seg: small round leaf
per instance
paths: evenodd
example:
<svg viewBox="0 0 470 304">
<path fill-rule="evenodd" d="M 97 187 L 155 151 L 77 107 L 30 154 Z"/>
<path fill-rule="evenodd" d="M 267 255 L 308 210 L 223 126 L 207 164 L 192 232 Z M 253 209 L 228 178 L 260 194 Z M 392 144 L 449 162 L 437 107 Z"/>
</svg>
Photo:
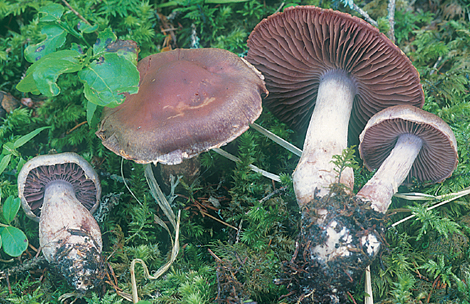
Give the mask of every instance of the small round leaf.
<svg viewBox="0 0 470 304">
<path fill-rule="evenodd" d="M 28 245 L 28 240 L 25 234 L 19 229 L 15 227 L 9 226 L 3 229 L 1 236 L 3 243 L 4 252 L 13 257 L 18 257 L 27 249 Z"/>
</svg>

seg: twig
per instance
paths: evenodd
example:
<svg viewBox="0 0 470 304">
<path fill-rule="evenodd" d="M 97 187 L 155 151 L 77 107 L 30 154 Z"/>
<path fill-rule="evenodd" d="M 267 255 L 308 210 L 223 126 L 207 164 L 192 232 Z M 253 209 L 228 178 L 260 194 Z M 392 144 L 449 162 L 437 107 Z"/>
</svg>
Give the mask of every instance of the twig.
<svg viewBox="0 0 470 304">
<path fill-rule="evenodd" d="M 87 123 L 87 121 L 84 121 L 80 123 L 75 126 L 71 129 L 66 132 L 67 135 L 71 133 L 78 128 L 83 125 Z"/>
<path fill-rule="evenodd" d="M 91 24 L 79 13 L 73 8 L 72 7 L 66 0 L 62 0 L 65 5 L 78 17 L 88 25 L 91 26 Z"/>
<path fill-rule="evenodd" d="M 277 182 L 280 182 L 280 179 L 278 175 L 268 172 L 255 166 L 251 164 L 249 166 L 252 171 L 259 173 L 266 177 L 271 179 Z M 222 156 L 226 157 L 226 158 L 235 162 L 240 162 L 241 160 L 237 157 L 219 148 L 214 148 L 210 151 L 213 151 L 217 153 Z"/>
<path fill-rule="evenodd" d="M 378 23 L 369 16 L 370 15 L 354 3 L 353 4 L 353 9 L 357 12 L 362 16 L 364 17 L 366 21 L 373 25 L 373 26 L 378 27 Z"/>
<path fill-rule="evenodd" d="M 4 279 L 8 280 L 8 275 L 25 272 L 38 267 L 46 263 L 44 256 L 40 256 L 42 257 L 35 257 L 25 261 L 23 264 L 16 266 L 10 268 L 4 271 L 0 271 L 0 280 Z"/>
<path fill-rule="evenodd" d="M 132 298 L 133 303 L 137 303 L 139 301 L 138 296 L 137 289 L 137 285 L 135 275 L 135 264 L 138 263 L 142 265 L 144 272 L 145 277 L 151 280 L 158 279 L 163 273 L 167 271 L 175 260 L 179 252 L 179 235 L 180 219 L 181 211 L 179 211 L 176 222 L 175 233 L 175 241 L 171 253 L 169 260 L 154 273 L 151 275 L 144 261 L 140 259 L 135 259 L 131 262 L 130 271 L 131 278 Z"/>
<path fill-rule="evenodd" d="M 280 137 L 274 134 L 268 130 L 255 123 L 254 123 L 249 126 L 281 146 L 296 155 L 300 157 L 302 154 L 302 150 L 287 141 Z"/>
<path fill-rule="evenodd" d="M 444 205 L 459 198 L 467 195 L 470 194 L 470 188 L 466 188 L 466 189 L 456 193 L 455 196 L 445 201 L 439 203 L 431 207 L 427 208 L 427 210 L 431 210 L 443 205 Z M 416 216 L 413 214 L 391 225 L 391 227 L 394 227 Z"/>
<path fill-rule="evenodd" d="M 434 281 L 432 285 L 431 289 L 427 298 L 426 304 L 427 303 L 431 302 L 430 301 L 431 296 L 433 291 L 435 287 L 435 286 L 439 280 L 441 276 L 440 274 Z"/>
<path fill-rule="evenodd" d="M 282 2 L 278 8 L 273 14 L 275 14 L 281 11 L 282 8 L 285 4 L 285 2 Z"/>
<path fill-rule="evenodd" d="M 259 203 L 263 203 L 268 200 L 272 197 L 280 193 L 285 191 L 287 188 L 288 187 L 284 186 L 280 188 L 275 190 L 267 195 L 268 196 L 263 197 L 260 201 L 259 199 Z"/>
<path fill-rule="evenodd" d="M 227 226 L 233 229 L 238 231 L 238 228 L 235 227 L 215 217 L 201 210 L 200 211 L 203 216 L 207 216 Z"/>
<path fill-rule="evenodd" d="M 13 294 L 10 283 L 9 278 L 9 273 L 7 270 L 6 275 L 6 280 L 8 288 L 9 293 L 10 295 Z"/>
<path fill-rule="evenodd" d="M 395 11 L 395 0 L 389 0 L 388 9 L 388 15 L 389 23 L 390 29 L 389 27 L 388 37 L 391 41 L 395 43 L 395 38 L 394 27 L 395 23 L 394 19 Z"/>
<path fill-rule="evenodd" d="M 348 290 L 347 293 L 354 304 L 358 304 L 357 303 L 350 292 Z"/>
<path fill-rule="evenodd" d="M 366 293 L 364 301 L 365 304 L 372 304 L 374 303 L 373 299 L 373 295 L 371 283 L 371 274 L 370 265 L 368 265 L 365 271 L 365 291 Z"/>
</svg>

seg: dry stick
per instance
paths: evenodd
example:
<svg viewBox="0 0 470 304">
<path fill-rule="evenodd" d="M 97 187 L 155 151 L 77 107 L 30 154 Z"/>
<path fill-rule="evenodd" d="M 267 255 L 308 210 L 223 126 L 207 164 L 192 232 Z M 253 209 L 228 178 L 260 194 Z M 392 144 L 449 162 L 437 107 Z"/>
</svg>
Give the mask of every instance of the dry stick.
<svg viewBox="0 0 470 304">
<path fill-rule="evenodd" d="M 277 189 L 270 193 L 266 196 L 259 200 L 259 203 L 263 203 L 268 200 L 272 197 L 278 194 L 287 190 L 287 186 L 280 187 L 282 188 Z"/>
<path fill-rule="evenodd" d="M 270 139 L 284 148 L 294 154 L 300 157 L 302 156 L 302 150 L 289 142 L 271 132 L 270 131 L 255 123 L 251 124 L 250 127 L 254 129 L 266 137 Z"/>
<path fill-rule="evenodd" d="M 366 267 L 365 274 L 365 288 L 366 296 L 365 294 L 364 304 L 372 304 L 374 303 L 373 299 L 373 295 L 371 283 L 371 274 L 370 265 Z"/>
<path fill-rule="evenodd" d="M 235 227 L 215 217 L 201 210 L 200 209 L 200 213 L 204 216 L 207 216 L 233 229 L 237 231 L 238 231 L 238 228 Z"/>
<path fill-rule="evenodd" d="M 140 259 L 134 259 L 131 263 L 130 270 L 132 290 L 132 299 L 133 303 L 137 303 L 139 301 L 138 297 L 136 280 L 135 275 L 135 264 L 138 263 L 142 265 L 144 272 L 145 277 L 150 280 L 153 279 L 158 279 L 161 275 L 167 271 L 174 261 L 175 261 L 179 251 L 179 234 L 180 220 L 181 210 L 180 210 L 177 217 L 175 231 L 175 240 L 174 245 L 171 252 L 171 255 L 168 261 L 162 266 L 151 276 L 150 273 L 144 261 Z"/>
<path fill-rule="evenodd" d="M 271 179 L 277 182 L 280 182 L 280 177 L 277 175 L 266 171 L 255 166 L 251 164 L 249 166 L 252 171 L 259 173 L 266 177 Z M 234 162 L 237 162 L 242 161 L 239 158 L 225 151 L 220 148 L 213 148 L 211 150 L 222 156 L 223 156 L 230 160 Z"/>
<path fill-rule="evenodd" d="M 10 295 L 13 294 L 12 291 L 9 279 L 9 274 L 7 270 L 6 276 L 6 280 L 8 288 L 9 293 Z"/>
<path fill-rule="evenodd" d="M 388 13 L 389 24 L 390 28 L 388 33 L 388 37 L 391 41 L 395 43 L 395 37 L 394 28 L 395 20 L 394 22 L 395 8 L 395 0 L 389 0 L 388 9 Z"/>
<path fill-rule="evenodd" d="M 88 25 L 91 26 L 91 24 L 79 13 L 73 8 L 72 7 L 66 0 L 62 0 L 65 5 L 78 17 Z"/>
<path fill-rule="evenodd" d="M 365 18 L 365 20 L 369 22 L 371 24 L 376 27 L 378 27 L 378 23 L 369 16 L 370 15 L 354 3 L 353 4 L 353 9 Z M 393 1 L 395 0 L 391 0 Z"/>
<path fill-rule="evenodd" d="M 426 303 L 429 303 L 430 301 L 431 296 L 436 284 L 440 278 L 441 276 L 440 274 L 434 281 L 432 285 L 431 289 L 428 295 Z"/>
<path fill-rule="evenodd" d="M 80 123 L 75 126 L 71 129 L 66 132 L 67 135 L 71 133 L 78 128 L 87 123 L 87 121 L 84 121 Z"/>
<path fill-rule="evenodd" d="M 461 191 L 457 193 L 456 194 L 453 198 L 447 200 L 439 203 L 431 207 L 427 208 L 427 210 L 431 210 L 443 205 L 444 205 L 459 198 L 467 195 L 470 194 L 470 189 L 468 188 L 466 189 Z M 391 225 L 391 227 L 394 227 L 414 217 L 415 217 L 415 215 L 411 215 Z"/>
</svg>

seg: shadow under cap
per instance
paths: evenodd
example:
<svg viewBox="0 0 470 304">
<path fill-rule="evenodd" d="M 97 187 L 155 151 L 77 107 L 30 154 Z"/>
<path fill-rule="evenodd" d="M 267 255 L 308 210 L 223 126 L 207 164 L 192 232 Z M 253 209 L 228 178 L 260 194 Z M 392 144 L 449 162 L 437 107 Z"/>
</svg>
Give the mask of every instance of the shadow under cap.
<svg viewBox="0 0 470 304">
<path fill-rule="evenodd" d="M 304 129 L 308 126 L 312 112 L 315 106 L 320 80 L 325 74 L 337 71 L 345 71 L 357 88 L 349 125 L 349 138 L 355 141 L 370 117 L 384 108 L 400 104 L 409 104 L 421 108 L 424 103 L 424 96 L 417 71 L 404 53 L 376 28 L 359 18 L 340 12 L 322 9 L 312 6 L 287 7 L 283 12 L 272 15 L 258 24 L 250 35 L 248 41 L 249 50 L 246 59 L 256 67 L 265 77 L 267 88 L 271 94 L 264 100 L 264 104 L 275 116 L 297 129 Z"/>
<path fill-rule="evenodd" d="M 190 158 L 210 149 L 221 146 L 233 140 L 247 130 L 250 124 L 258 118 L 262 111 L 261 94 L 268 94 L 261 74 L 252 66 L 231 52 L 220 49 L 178 49 L 173 51 L 151 55 L 141 60 L 137 66 L 141 76 L 139 93 L 126 96 L 124 103 L 115 108 L 104 108 L 100 129 L 96 133 L 106 147 L 122 157 L 142 163 L 180 164 L 184 158 Z"/>
</svg>

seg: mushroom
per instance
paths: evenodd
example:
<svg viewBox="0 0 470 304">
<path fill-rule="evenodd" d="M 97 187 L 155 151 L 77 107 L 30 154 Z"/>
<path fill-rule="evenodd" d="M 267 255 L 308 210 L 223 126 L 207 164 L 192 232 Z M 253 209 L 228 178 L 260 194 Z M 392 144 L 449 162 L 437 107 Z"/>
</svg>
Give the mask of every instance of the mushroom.
<svg viewBox="0 0 470 304">
<path fill-rule="evenodd" d="M 321 273 L 325 279 L 315 277 L 316 282 L 317 294 L 324 288 L 331 297 L 342 298 L 346 290 L 356 283 L 362 272 L 372 261 L 381 248 L 382 239 L 380 234 L 384 226 L 384 215 L 398 186 L 407 179 L 415 178 L 419 181 L 441 182 L 452 174 L 457 165 L 457 149 L 455 137 L 449 126 L 437 116 L 410 105 L 398 105 L 383 110 L 372 117 L 361 134 L 359 150 L 364 163 L 369 170 L 378 169 L 374 176 L 353 198 L 343 198 L 343 203 L 338 203 L 339 198 L 323 199 L 325 213 L 316 219 L 303 211 L 302 237 L 307 244 L 307 253 L 313 266 L 309 273 Z"/>
<path fill-rule="evenodd" d="M 420 109 L 410 106 L 402 105 L 388 108 L 376 114 L 370 119 L 360 137 L 360 142 L 359 150 L 365 166 L 370 170 L 378 169 L 374 175 L 362 188 L 356 195 L 371 202 L 371 207 L 378 212 L 385 213 L 390 205 L 392 196 L 397 192 L 398 188 L 405 180 L 410 181 L 413 177 L 422 182 L 439 183 L 451 176 L 458 163 L 457 145 L 455 137 L 451 129 L 442 119 L 435 115 Z"/>
<path fill-rule="evenodd" d="M 28 161 L 22 168 L 18 176 L 18 189 L 23 209 L 28 217 L 39 222 L 39 240 L 42 251 L 47 261 L 53 264 L 66 279 L 77 291 L 82 292 L 94 288 L 101 280 L 102 262 L 101 258 L 102 244 L 100 229 L 92 214 L 98 206 L 101 193 L 100 183 L 97 175 L 93 168 L 80 156 L 74 153 L 62 153 L 62 154 L 38 156 Z"/>
<path fill-rule="evenodd" d="M 399 104 L 410 104 L 417 107 L 423 107 L 424 97 L 418 73 L 404 53 L 377 29 L 360 19 L 341 12 L 326 10 L 311 6 L 287 7 L 284 12 L 272 15 L 258 24 L 250 35 L 248 42 L 249 51 L 246 59 L 256 67 L 266 77 L 266 85 L 271 94 L 264 100 L 265 106 L 275 115 L 295 128 L 308 127 L 302 156 L 293 175 L 294 187 L 299 205 L 304 206 L 317 195 L 321 197 L 329 193 L 330 184 L 337 182 L 337 175 L 331 162 L 333 155 L 340 155 L 347 146 L 348 139 L 356 138 L 370 117 L 377 112 L 387 107 Z M 349 168 L 342 173 L 340 182 L 353 189 L 353 170 Z"/>
<path fill-rule="evenodd" d="M 194 157 L 200 153 L 226 144 L 245 132 L 261 113 L 261 94 L 267 94 L 262 75 L 248 63 L 231 52 L 220 49 L 177 49 L 177 50 L 151 55 L 141 60 L 137 66 L 141 76 L 139 93 L 126 96 L 124 103 L 115 108 L 104 108 L 103 117 L 100 128 L 96 133 L 106 147 L 124 158 L 133 160 L 138 163 L 159 163 L 172 165 L 181 163 L 183 159 Z"/>
</svg>

